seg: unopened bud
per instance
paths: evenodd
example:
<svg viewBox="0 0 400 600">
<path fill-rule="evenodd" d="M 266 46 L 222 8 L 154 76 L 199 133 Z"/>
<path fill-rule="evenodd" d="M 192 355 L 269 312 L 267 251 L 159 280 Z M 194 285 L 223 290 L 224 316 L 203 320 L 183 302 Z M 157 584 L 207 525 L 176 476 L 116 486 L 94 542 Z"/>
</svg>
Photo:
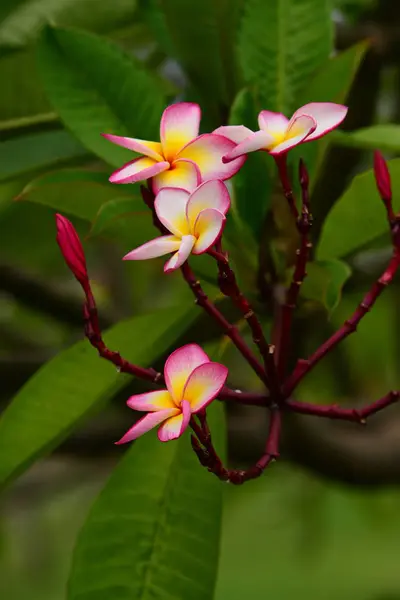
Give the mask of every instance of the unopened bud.
<svg viewBox="0 0 400 600">
<path fill-rule="evenodd" d="M 56 239 L 66 263 L 74 275 L 81 284 L 83 284 L 88 281 L 88 276 L 84 251 L 78 235 L 72 223 L 66 218 L 59 214 L 56 214 L 57 235 Z"/>
<path fill-rule="evenodd" d="M 379 193 L 387 208 L 391 208 L 392 202 L 392 195 L 391 182 L 389 170 L 386 162 L 383 156 L 379 151 L 375 151 L 374 156 L 374 171 L 376 183 Z"/>
<path fill-rule="evenodd" d="M 303 160 L 304 159 L 300 159 L 299 164 L 299 178 L 300 184 L 302 188 L 308 188 L 309 184 L 309 178 L 308 171 Z"/>
</svg>

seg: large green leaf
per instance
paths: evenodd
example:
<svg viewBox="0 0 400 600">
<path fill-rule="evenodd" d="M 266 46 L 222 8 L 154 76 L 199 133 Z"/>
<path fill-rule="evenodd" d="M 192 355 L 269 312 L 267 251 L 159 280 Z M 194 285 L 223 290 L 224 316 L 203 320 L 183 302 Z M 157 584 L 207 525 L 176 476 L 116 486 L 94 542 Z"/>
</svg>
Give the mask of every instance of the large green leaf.
<svg viewBox="0 0 400 600">
<path fill-rule="evenodd" d="M 340 260 L 335 259 L 327 261 L 317 261 L 309 263 L 307 267 L 307 276 L 301 288 L 301 295 L 305 298 L 315 301 L 323 305 L 330 315 L 336 309 L 341 299 L 343 286 L 351 275 L 351 270 L 348 264 Z"/>
<path fill-rule="evenodd" d="M 64 131 L 51 131 L 9 140 L 4 142 L 0 143 L 0 181 L 14 178 L 25 173 L 30 173 L 45 168 L 51 168 L 58 164 L 81 161 L 88 156 L 87 151 L 68 133 Z"/>
<path fill-rule="evenodd" d="M 18 196 L 18 200 L 25 200 L 50 207 L 66 214 L 90 221 L 94 220 L 101 206 L 105 203 L 115 198 L 117 194 L 122 197 L 125 193 L 127 199 L 137 198 L 132 193 L 133 185 L 121 186 L 116 190 L 116 186 L 108 182 L 108 174 L 100 171 L 92 171 L 81 169 L 63 169 L 39 176 L 28 184 Z"/>
<path fill-rule="evenodd" d="M 267 169 L 267 159 L 264 153 L 253 153 L 248 156 L 245 164 L 233 179 L 234 191 L 234 208 L 239 218 L 245 222 L 256 238 L 260 238 L 265 217 L 270 205 L 272 186 L 272 182 Z M 256 128 L 256 121 L 257 109 L 251 90 L 243 89 L 237 96 L 231 108 L 229 123 L 233 125 L 240 125 L 245 123 L 248 127 Z"/>
<path fill-rule="evenodd" d="M 325 220 L 317 249 L 317 259 L 322 260 L 342 257 L 351 253 L 385 233 L 389 231 L 385 209 L 376 189 L 373 171 L 371 170 L 355 177 L 347 190 L 335 204 Z M 400 210 L 400 158 L 388 161 L 392 182 L 394 196 L 393 200 L 395 209 Z"/>
<path fill-rule="evenodd" d="M 94 349 L 85 340 L 60 353 L 43 366 L 19 391 L 0 419 L 0 485 L 4 485 L 28 468 L 36 459 L 47 453 L 66 437 L 73 427 L 92 412 L 98 409 L 129 381 L 129 377 L 121 374 L 109 363 L 101 360 Z M 105 340 L 110 347 L 121 352 L 127 359 L 142 365 L 150 364 L 190 325 L 197 313 L 192 309 L 186 312 L 180 307 L 137 317 L 118 324 L 105 335 Z"/>
<path fill-rule="evenodd" d="M 161 444 L 153 431 L 135 443 L 128 451 L 112 475 L 94 505 L 78 539 L 73 560 L 69 586 L 68 600 L 132 600 L 156 599 L 193 600 L 207 600 L 213 598 L 218 566 L 223 484 L 214 476 L 201 467 L 190 446 L 189 436 L 185 434 L 180 440 Z M 208 410 L 213 436 L 220 449 L 224 442 L 224 425 L 221 413 L 223 407 L 217 405 Z"/>
<path fill-rule="evenodd" d="M 118 147 L 101 137 L 102 132 L 112 133 L 147 139 L 159 139 L 159 120 L 166 102 L 159 85 L 150 73 L 137 61 L 122 52 L 118 47 L 108 40 L 88 33 L 65 29 L 55 29 L 48 27 L 44 30 L 38 49 L 38 64 L 45 88 L 52 103 L 65 123 L 86 147 L 113 165 L 118 166 L 132 159 L 132 152 Z"/>
<path fill-rule="evenodd" d="M 399 152 L 400 148 L 400 125 L 394 124 L 383 124 L 359 129 L 351 133 L 337 132 L 332 137 L 334 143 L 344 146 L 375 150 L 379 149 L 383 151 Z"/>
<path fill-rule="evenodd" d="M 59 25 L 71 25 L 96 31 L 108 31 L 125 25 L 133 19 L 136 4 L 135 0 L 116 0 L 112 3 L 101 0 L 2 0 L 0 11 L 0 45 L 14 47 L 21 47 L 36 37 L 41 28 L 48 22 Z"/>
<path fill-rule="evenodd" d="M 231 36 L 230 20 L 235 10 L 234 2 L 228 3 L 224 0 L 203 0 L 199 2 L 189 2 L 185 0 L 159 0 L 159 5 L 163 10 L 168 28 L 178 57 L 200 95 L 207 100 L 215 98 L 224 100 L 227 104 L 232 96 L 232 89 L 228 92 L 227 84 L 228 74 L 232 80 L 232 70 L 234 66 L 233 46 Z"/>
<path fill-rule="evenodd" d="M 333 26 L 331 16 L 331 0 L 246 0 L 244 4 L 243 15 L 238 36 L 238 51 L 246 83 L 255 84 L 258 88 L 261 102 L 264 108 L 290 115 L 293 110 L 298 107 L 298 94 L 314 71 L 321 66 L 331 53 L 333 46 Z"/>
</svg>

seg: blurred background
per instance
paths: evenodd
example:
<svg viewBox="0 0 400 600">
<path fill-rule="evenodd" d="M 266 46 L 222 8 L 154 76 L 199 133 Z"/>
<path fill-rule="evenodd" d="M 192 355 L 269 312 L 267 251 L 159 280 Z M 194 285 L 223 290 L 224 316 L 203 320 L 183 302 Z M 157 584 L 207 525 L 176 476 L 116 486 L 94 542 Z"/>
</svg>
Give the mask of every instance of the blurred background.
<svg viewBox="0 0 400 600">
<path fill-rule="evenodd" d="M 367 427 L 295 417 L 285 420 L 281 462 L 273 465 L 261 479 L 238 489 L 226 485 L 223 538 L 216 600 L 237 600 L 245 598 L 283 600 L 295 594 L 298 599 L 400 600 L 400 489 L 400 412 L 394 407 L 370 420 Z M 0 301 L 0 407 L 2 411 L 27 380 L 51 357 L 83 337 L 80 288 L 66 269 L 55 244 L 54 209 L 37 193 L 35 183 L 54 169 L 83 167 L 104 172 L 104 166 L 64 128 L 44 89 L 36 61 L 36 42 L 45 24 L 75 27 L 107 36 L 159 76 L 169 98 L 196 98 L 179 63 L 154 33 L 160 25 L 154 21 L 154 0 L 1 0 L 0 11 Z M 109 408 L 83 424 L 48 457 L 34 466 L 3 495 L 0 525 L 0 597 L 15 600 L 63 600 L 73 543 L 92 502 L 122 453 L 112 442 L 120 437 L 133 417 L 123 406 L 128 393 L 142 389 L 136 382 L 113 399 Z M 347 98 L 351 110 L 343 128 L 350 131 L 374 124 L 400 123 L 400 3 L 393 0 L 337 0 L 331 10 L 337 52 L 369 40 Z M 298 396 L 310 402 L 352 405 L 367 403 L 400 386 L 399 285 L 397 281 L 360 326 L 358 332 L 322 363 L 302 386 Z M 130 315 L 192 301 L 190 293 L 174 275 L 167 281 L 159 279 L 160 263 L 122 264 L 121 248 L 112 236 L 103 235 L 101 222 L 90 232 L 84 218 L 73 221 L 88 239 L 85 246 L 104 327 Z M 329 315 L 310 290 L 296 321 L 294 354 L 304 356 L 346 319 L 382 269 L 391 251 L 387 234 L 347 259 L 353 271 L 336 308 Z M 356 173 L 371 167 L 370 151 L 331 144 L 312 196 L 316 232 L 320 231 L 324 217 Z M 228 411 L 229 463 L 246 466 L 256 459 L 262 447 L 267 418 L 263 410 L 234 407 Z M 230 346 L 224 343 L 220 350 L 231 371 L 230 385 L 257 389 L 257 383 Z M 128 229 L 130 247 L 151 237 L 151 224 L 139 220 L 135 230 Z M 205 339 L 203 319 L 184 335 L 191 340 Z M 86 192 L 71 186 L 66 193 L 84 203 Z M 45 193 L 63 198 L 64 190 L 56 182 Z M 268 325 L 268 307 L 264 307 L 263 319 Z"/>
</svg>

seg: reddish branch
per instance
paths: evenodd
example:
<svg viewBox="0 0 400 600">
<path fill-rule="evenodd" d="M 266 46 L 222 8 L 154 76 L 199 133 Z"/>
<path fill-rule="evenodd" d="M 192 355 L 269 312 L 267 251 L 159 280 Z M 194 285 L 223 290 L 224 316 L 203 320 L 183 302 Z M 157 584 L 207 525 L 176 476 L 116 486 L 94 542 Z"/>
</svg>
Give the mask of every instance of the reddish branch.
<svg viewBox="0 0 400 600">
<path fill-rule="evenodd" d="M 280 307 L 279 324 L 277 339 L 277 353 L 278 371 L 280 378 L 284 377 L 290 349 L 291 328 L 292 324 L 293 312 L 296 306 L 301 286 L 307 274 L 306 269 L 312 244 L 309 238 L 309 235 L 312 223 L 312 216 L 310 211 L 309 192 L 309 177 L 302 159 L 299 166 L 299 177 L 302 193 L 302 207 L 301 214 L 298 214 L 296 223 L 298 231 L 300 235 L 300 246 L 296 252 L 296 261 L 291 283 L 286 295 L 285 303 Z M 287 178 L 282 180 L 283 187 L 290 185 Z"/>
</svg>

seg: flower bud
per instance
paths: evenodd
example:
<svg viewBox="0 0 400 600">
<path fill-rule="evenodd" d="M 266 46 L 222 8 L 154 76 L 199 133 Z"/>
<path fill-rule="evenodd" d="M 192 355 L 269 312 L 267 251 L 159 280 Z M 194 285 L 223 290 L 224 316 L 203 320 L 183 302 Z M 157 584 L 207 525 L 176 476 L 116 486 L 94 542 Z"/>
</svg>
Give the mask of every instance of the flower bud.
<svg viewBox="0 0 400 600">
<path fill-rule="evenodd" d="M 70 221 L 60 214 L 56 214 L 57 235 L 56 240 L 60 248 L 65 261 L 67 265 L 77 279 L 82 285 L 88 281 L 88 276 L 84 251 L 78 235 L 74 227 Z"/>
<path fill-rule="evenodd" d="M 391 185 L 390 174 L 388 169 L 387 164 L 383 156 L 379 151 L 375 151 L 374 156 L 374 171 L 376 183 L 377 187 L 382 199 L 387 207 L 387 208 L 391 207 L 392 194 Z"/>
</svg>

